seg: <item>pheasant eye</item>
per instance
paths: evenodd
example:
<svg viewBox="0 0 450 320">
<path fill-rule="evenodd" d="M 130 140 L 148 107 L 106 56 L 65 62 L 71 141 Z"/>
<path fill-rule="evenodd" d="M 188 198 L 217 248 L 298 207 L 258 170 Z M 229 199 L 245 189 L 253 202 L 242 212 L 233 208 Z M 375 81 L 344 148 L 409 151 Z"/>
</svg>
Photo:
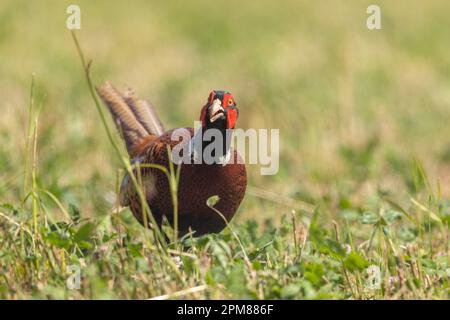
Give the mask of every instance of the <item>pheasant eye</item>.
<svg viewBox="0 0 450 320">
<path fill-rule="evenodd" d="M 233 105 L 233 99 L 229 99 L 228 101 L 228 105 L 231 106 Z"/>
</svg>

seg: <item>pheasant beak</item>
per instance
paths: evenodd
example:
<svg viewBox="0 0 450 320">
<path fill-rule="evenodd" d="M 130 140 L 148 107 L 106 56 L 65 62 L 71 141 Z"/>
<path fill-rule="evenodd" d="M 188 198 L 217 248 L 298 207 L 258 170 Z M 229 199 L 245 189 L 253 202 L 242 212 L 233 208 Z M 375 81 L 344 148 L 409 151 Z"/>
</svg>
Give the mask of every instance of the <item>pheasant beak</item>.
<svg viewBox="0 0 450 320">
<path fill-rule="evenodd" d="M 211 105 L 208 110 L 209 114 L 209 118 L 211 123 L 213 123 L 219 119 L 225 119 L 225 111 L 223 107 L 222 108 L 222 103 L 219 99 L 215 99 Z"/>
</svg>

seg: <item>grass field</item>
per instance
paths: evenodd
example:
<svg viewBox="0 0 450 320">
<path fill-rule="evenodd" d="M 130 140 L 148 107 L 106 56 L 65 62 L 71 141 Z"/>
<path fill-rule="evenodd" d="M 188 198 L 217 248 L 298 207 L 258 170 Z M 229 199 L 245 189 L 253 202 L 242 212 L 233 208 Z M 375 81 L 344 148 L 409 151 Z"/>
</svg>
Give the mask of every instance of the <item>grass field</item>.
<svg viewBox="0 0 450 320">
<path fill-rule="evenodd" d="M 366 7 L 374 1 L 205 1 L 57 1 L 1 0 L 0 11 L 0 299 L 144 299 L 148 298 L 355 299 L 450 299 L 450 41 L 449 2 L 445 0 L 421 1 L 377 1 L 381 8 L 383 30 L 366 29 Z M 76 32 L 85 56 L 93 60 L 91 70 L 94 83 L 110 80 L 122 89 L 130 85 L 142 97 L 152 99 L 167 127 L 192 126 L 211 88 L 231 90 L 240 106 L 239 128 L 280 128 L 280 170 L 276 176 L 260 176 L 258 165 L 248 166 L 249 184 L 246 196 L 233 222 L 222 233 L 157 247 L 150 232 L 137 223 L 129 210 L 113 211 L 117 184 L 123 172 L 122 162 L 112 147 L 88 89 L 80 60 L 70 32 L 66 28 L 66 7 L 74 2 L 81 7 L 81 30 Z M 78 267 L 81 273 L 80 289 L 68 289 L 67 280 Z"/>
</svg>

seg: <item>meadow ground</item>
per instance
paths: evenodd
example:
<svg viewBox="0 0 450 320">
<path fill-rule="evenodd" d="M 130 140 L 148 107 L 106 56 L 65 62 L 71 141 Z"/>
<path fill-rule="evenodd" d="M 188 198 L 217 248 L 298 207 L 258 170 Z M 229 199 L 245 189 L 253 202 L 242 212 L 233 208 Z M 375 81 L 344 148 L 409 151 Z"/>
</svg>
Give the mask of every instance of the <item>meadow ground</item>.
<svg viewBox="0 0 450 320">
<path fill-rule="evenodd" d="M 76 48 L 66 25 L 66 8 L 73 1 L 0 1 L 0 299 L 71 299 L 176 297 L 180 298 L 395 299 L 450 299 L 449 223 L 450 219 L 450 29 L 448 0 L 378 1 L 382 15 L 382 30 L 369 31 L 366 27 L 368 1 L 205 1 L 117 1 L 76 1 L 81 8 L 82 27 L 77 34 L 85 55 L 93 59 L 92 74 L 95 84 L 108 79 L 120 87 L 131 86 L 140 96 L 152 99 L 167 127 L 192 126 L 211 88 L 225 88 L 234 94 L 240 106 L 239 128 L 280 128 L 280 170 L 276 176 L 260 176 L 258 166 L 248 166 L 249 189 L 236 217 L 223 233 L 161 246 L 155 244 L 152 233 L 143 229 L 127 210 L 113 212 L 117 182 L 123 171 L 119 156 L 113 150 L 88 89 Z M 67 279 L 80 270 L 80 289 L 67 288 Z M 33 72 L 35 89 L 30 94 Z"/>
</svg>

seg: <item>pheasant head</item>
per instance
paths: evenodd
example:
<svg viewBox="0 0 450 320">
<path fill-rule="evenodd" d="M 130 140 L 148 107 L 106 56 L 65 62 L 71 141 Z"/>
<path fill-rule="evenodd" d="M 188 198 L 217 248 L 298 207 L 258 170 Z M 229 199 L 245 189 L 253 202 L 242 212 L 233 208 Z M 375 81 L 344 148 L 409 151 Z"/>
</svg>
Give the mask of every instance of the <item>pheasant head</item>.
<svg viewBox="0 0 450 320">
<path fill-rule="evenodd" d="M 204 106 L 201 111 L 200 119 L 203 128 L 234 129 L 235 127 L 239 112 L 237 108 L 235 100 L 232 94 L 229 92 L 218 90 L 214 90 L 209 94 L 207 102 Z"/>
</svg>

